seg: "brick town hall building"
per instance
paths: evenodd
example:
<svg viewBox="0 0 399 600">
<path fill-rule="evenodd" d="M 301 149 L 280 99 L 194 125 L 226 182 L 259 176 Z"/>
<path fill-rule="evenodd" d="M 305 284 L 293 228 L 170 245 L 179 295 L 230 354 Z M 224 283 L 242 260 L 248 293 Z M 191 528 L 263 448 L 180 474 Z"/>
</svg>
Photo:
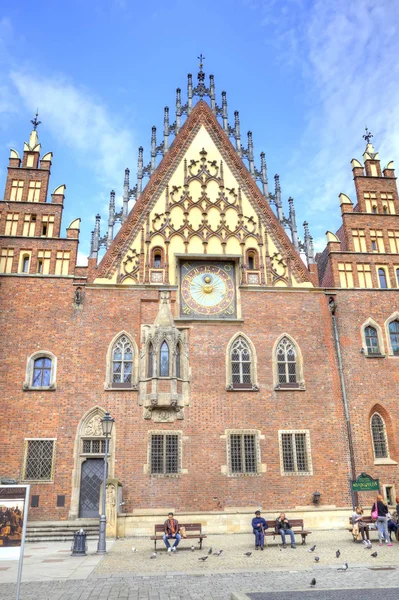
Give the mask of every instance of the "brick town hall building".
<svg viewBox="0 0 399 600">
<path fill-rule="evenodd" d="M 100 234 L 100 216 L 96 217 L 88 266 L 77 266 L 80 218 L 61 229 L 65 185 L 49 189 L 52 152 L 42 155 L 35 123 L 21 156 L 11 149 L 4 195 L 0 203 L 0 317 L 1 477 L 31 484 L 30 520 L 71 520 L 99 517 L 104 445 L 100 420 L 108 410 L 115 420 L 110 443 L 107 502 L 110 532 L 148 535 L 170 509 L 183 521 L 201 521 L 207 532 L 246 531 L 256 507 L 272 518 L 282 509 L 313 527 L 346 525 L 352 504 L 350 480 L 365 472 L 380 481 L 381 490 L 392 504 L 399 489 L 399 400 L 399 201 L 392 161 L 382 171 L 379 157 L 367 134 L 363 161 L 352 160 L 356 198 L 339 195 L 343 223 L 336 233 L 327 232 L 327 249 L 315 257 L 307 223 L 302 242 L 298 236 L 293 199 L 288 200 L 289 214 L 285 217 L 278 176 L 273 191 L 269 191 L 264 153 L 256 168 L 251 132 L 243 145 L 238 112 L 230 126 L 225 92 L 218 105 L 212 75 L 207 86 L 201 64 L 196 84 L 189 74 L 186 103 L 177 89 L 174 123 L 165 107 L 163 137 L 159 145 L 152 129 L 150 162 L 146 165 L 142 147 L 139 151 L 137 184 L 131 189 L 126 169 L 122 210 L 118 213 L 112 191 L 105 236 Z M 362 493 L 358 501 L 369 507 L 374 494 Z M 113 229 L 119 221 L 122 225 L 114 238 Z M 101 261 L 98 256 L 103 246 L 107 249 Z"/>
</svg>

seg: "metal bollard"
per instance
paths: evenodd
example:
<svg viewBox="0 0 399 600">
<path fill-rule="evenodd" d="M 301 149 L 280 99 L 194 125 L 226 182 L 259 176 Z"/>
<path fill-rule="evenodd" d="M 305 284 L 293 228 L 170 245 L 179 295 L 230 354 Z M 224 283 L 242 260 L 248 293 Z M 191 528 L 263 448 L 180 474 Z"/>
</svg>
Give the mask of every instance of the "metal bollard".
<svg viewBox="0 0 399 600">
<path fill-rule="evenodd" d="M 87 545 L 86 540 L 87 535 L 84 529 L 80 529 L 80 530 L 74 533 L 74 538 L 71 549 L 72 551 L 71 556 L 86 556 Z"/>
</svg>

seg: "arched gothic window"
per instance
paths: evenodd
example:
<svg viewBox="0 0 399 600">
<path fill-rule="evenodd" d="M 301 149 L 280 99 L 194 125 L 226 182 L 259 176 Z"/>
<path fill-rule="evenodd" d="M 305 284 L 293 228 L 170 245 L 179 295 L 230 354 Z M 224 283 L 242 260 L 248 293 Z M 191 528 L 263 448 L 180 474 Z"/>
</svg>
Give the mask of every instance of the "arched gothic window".
<svg viewBox="0 0 399 600">
<path fill-rule="evenodd" d="M 380 351 L 377 330 L 373 327 L 367 326 L 364 331 L 367 348 L 367 354 L 380 354 Z"/>
<path fill-rule="evenodd" d="M 112 387 L 118 388 L 125 387 L 132 387 L 133 359 L 133 350 L 131 342 L 126 335 L 123 335 L 117 339 L 112 350 Z"/>
<path fill-rule="evenodd" d="M 180 344 L 177 344 L 176 348 L 175 361 L 175 365 L 176 377 L 179 378 L 181 377 L 181 357 Z"/>
<path fill-rule="evenodd" d="M 278 380 L 278 385 L 291 384 L 297 384 L 297 363 L 296 350 L 293 343 L 288 338 L 284 337 L 278 345 L 276 356 L 277 360 Z"/>
<path fill-rule="evenodd" d="M 168 345 L 166 341 L 164 341 L 161 346 L 160 351 L 160 362 L 159 373 L 160 377 L 169 377 L 169 349 Z"/>
<path fill-rule="evenodd" d="M 384 422 L 382 418 L 378 413 L 373 413 L 371 420 L 371 430 L 373 443 L 374 455 L 376 459 L 381 458 L 387 458 L 389 457 L 387 440 L 385 426 Z"/>
<path fill-rule="evenodd" d="M 399 356 L 399 321 L 397 320 L 390 322 L 389 324 L 389 329 L 390 341 L 392 349 L 393 355 L 398 356 Z"/>
<path fill-rule="evenodd" d="M 240 335 L 233 344 L 231 350 L 232 385 L 234 389 L 245 388 L 252 388 L 251 375 L 251 355 L 249 347 L 246 341 Z"/>
<path fill-rule="evenodd" d="M 153 377 L 154 373 L 154 360 L 153 347 L 152 343 L 150 343 L 148 349 L 148 377 Z"/>
<path fill-rule="evenodd" d="M 52 390 L 56 389 L 56 375 L 57 357 L 50 352 L 46 351 L 39 351 L 28 357 L 25 379 L 23 386 L 23 390 Z"/>
</svg>

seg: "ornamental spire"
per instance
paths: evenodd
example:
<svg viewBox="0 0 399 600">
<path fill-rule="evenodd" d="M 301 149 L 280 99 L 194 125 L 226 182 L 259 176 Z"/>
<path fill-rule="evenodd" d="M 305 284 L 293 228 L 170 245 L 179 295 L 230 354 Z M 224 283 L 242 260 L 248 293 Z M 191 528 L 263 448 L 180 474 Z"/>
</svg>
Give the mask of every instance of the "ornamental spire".
<svg viewBox="0 0 399 600">
<path fill-rule="evenodd" d="M 40 122 L 37 118 L 39 114 L 38 112 L 38 108 L 37 108 L 34 119 L 33 119 L 30 121 L 33 125 L 33 130 L 36 131 L 38 126 L 41 124 L 41 120 Z"/>
</svg>

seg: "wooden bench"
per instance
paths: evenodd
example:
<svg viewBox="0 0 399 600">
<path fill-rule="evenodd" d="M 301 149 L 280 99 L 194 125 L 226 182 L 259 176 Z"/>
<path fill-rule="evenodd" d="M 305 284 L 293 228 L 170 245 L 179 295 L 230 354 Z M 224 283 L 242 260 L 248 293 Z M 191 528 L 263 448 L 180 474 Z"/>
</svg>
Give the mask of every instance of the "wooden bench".
<svg viewBox="0 0 399 600">
<path fill-rule="evenodd" d="M 186 537 L 181 537 L 182 541 L 188 539 L 198 539 L 199 541 L 200 549 L 202 549 L 202 540 L 208 537 L 202 533 L 202 523 L 179 523 L 179 527 L 185 527 L 186 531 Z M 164 530 L 164 524 L 156 524 L 154 530 L 154 534 L 151 538 L 151 540 L 154 540 L 154 547 L 156 551 L 157 540 L 163 540 Z"/>
<path fill-rule="evenodd" d="M 362 515 L 362 521 L 368 525 L 369 527 L 369 537 L 371 532 L 376 532 L 378 537 L 378 530 L 375 524 L 375 521 L 372 520 L 371 516 L 368 516 Z M 357 541 L 357 537 L 358 536 L 353 533 L 353 526 L 352 517 L 349 517 L 349 522 L 350 526 L 348 530 L 352 535 L 353 537 L 353 541 L 355 542 Z M 396 540 L 399 541 L 399 528 L 396 535 Z M 390 530 L 389 534 L 390 540 L 392 532 Z"/>
<path fill-rule="evenodd" d="M 306 539 L 307 535 L 311 534 L 312 532 L 304 529 L 304 523 L 303 519 L 288 519 L 292 530 L 295 535 L 300 535 L 302 539 L 302 545 L 306 544 Z M 277 536 L 281 541 L 281 536 L 279 532 L 276 532 L 275 528 L 275 524 L 276 524 L 275 520 L 267 520 L 268 529 L 265 532 L 265 537 L 269 537 L 273 536 L 273 538 Z"/>
</svg>

